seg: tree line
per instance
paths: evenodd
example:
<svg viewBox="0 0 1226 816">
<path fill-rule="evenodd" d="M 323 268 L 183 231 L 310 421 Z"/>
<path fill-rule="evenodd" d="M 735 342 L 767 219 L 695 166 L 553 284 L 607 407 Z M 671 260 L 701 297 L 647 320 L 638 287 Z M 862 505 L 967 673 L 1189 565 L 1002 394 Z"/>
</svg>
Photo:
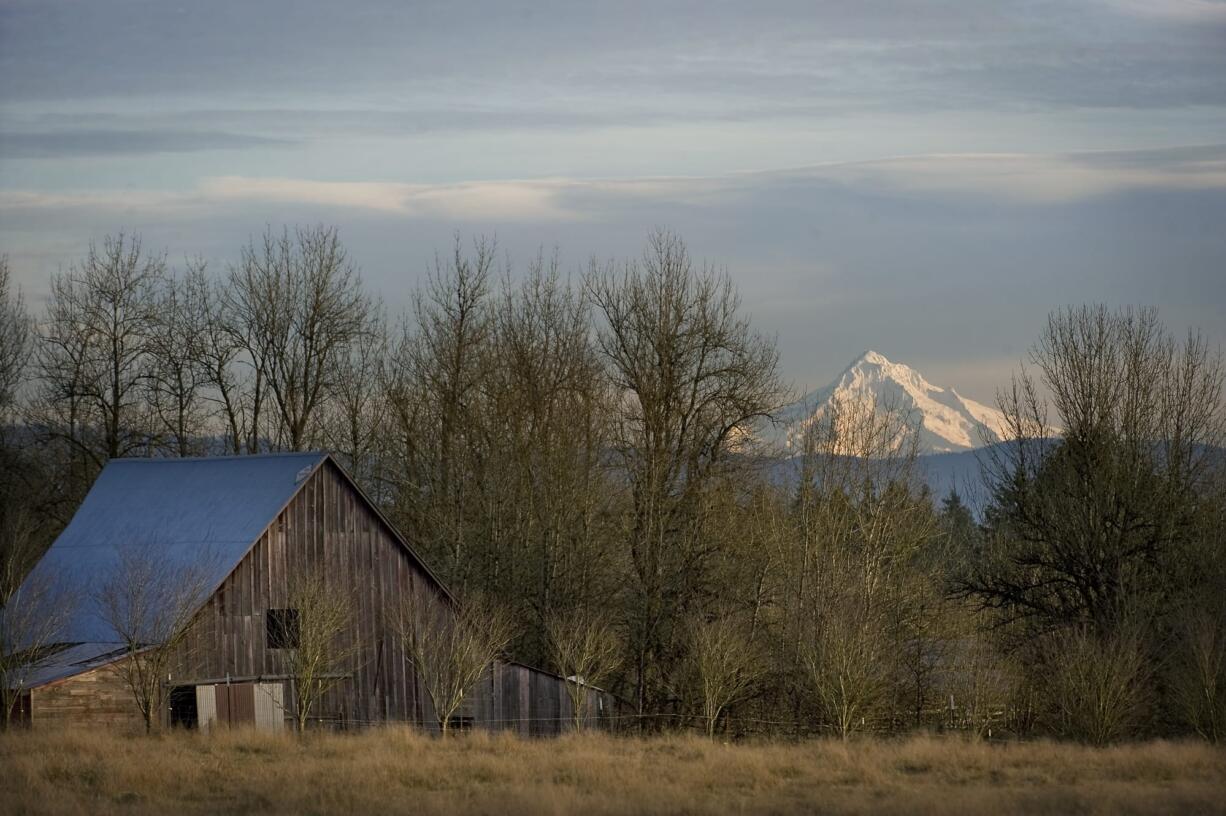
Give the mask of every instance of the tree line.
<svg viewBox="0 0 1226 816">
<path fill-rule="evenodd" d="M 999 397 L 1014 441 L 984 449 L 979 517 L 955 492 L 936 503 L 923 484 L 916 418 L 886 405 L 837 405 L 811 423 L 790 455 L 764 448 L 755 434 L 789 398 L 774 340 L 753 326 L 726 271 L 694 261 L 678 235 L 654 231 L 636 258 L 592 263 L 574 275 L 543 253 L 515 271 L 488 241 L 454 242 L 394 319 L 364 286 L 334 227 L 269 230 L 221 271 L 191 259 L 178 268 L 130 234 L 109 237 L 52 280 L 46 309 L 33 316 L 0 263 L 0 643 L 11 646 L 21 578 L 70 517 L 105 462 L 120 456 L 187 456 L 317 449 L 331 450 L 458 596 L 505 623 L 496 642 L 518 658 L 610 689 L 627 701 L 644 730 L 700 725 L 710 733 L 832 734 L 950 728 L 978 735 L 1050 733 L 1101 743 L 1139 735 L 1194 733 L 1218 741 L 1226 728 L 1226 497 L 1222 358 L 1196 333 L 1177 342 L 1151 309 L 1069 308 L 1052 314 L 1024 366 Z"/>
</svg>

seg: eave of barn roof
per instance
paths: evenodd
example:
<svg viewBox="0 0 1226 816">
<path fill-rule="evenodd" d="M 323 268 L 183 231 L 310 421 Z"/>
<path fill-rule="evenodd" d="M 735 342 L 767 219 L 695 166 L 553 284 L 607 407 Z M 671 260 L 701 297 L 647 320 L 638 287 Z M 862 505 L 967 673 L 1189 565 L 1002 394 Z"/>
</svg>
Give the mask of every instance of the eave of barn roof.
<svg viewBox="0 0 1226 816">
<path fill-rule="evenodd" d="M 27 689 L 43 686 L 90 670 L 116 661 L 127 654 L 127 650 L 123 643 L 77 643 L 67 644 L 30 666 L 22 684 Z"/>
</svg>

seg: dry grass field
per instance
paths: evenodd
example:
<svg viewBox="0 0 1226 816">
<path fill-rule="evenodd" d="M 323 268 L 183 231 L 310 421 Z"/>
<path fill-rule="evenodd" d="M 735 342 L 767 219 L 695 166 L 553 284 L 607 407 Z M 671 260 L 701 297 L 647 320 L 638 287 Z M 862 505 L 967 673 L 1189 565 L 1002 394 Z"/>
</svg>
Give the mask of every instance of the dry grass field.
<svg viewBox="0 0 1226 816">
<path fill-rule="evenodd" d="M 951 739 L 722 745 L 687 736 L 638 739 L 589 736 L 549 741 L 526 741 L 503 736 L 469 735 L 442 741 L 397 727 L 354 735 L 313 735 L 305 739 L 246 731 L 208 736 L 178 733 L 148 738 L 82 733 L 0 735 L 0 814 L 386 813 L 442 814 L 633 813 L 991 813 L 1226 813 L 1226 751 L 1203 744 L 1155 742 L 1100 749 L 1046 742 L 986 745 Z"/>
</svg>

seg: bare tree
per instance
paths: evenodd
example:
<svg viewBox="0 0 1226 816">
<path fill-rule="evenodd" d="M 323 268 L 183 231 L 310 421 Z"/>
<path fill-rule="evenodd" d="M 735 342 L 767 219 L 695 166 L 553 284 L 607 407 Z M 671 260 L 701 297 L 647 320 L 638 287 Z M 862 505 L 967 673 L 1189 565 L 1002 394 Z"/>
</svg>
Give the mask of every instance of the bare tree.
<svg viewBox="0 0 1226 816">
<path fill-rule="evenodd" d="M 965 581 L 963 590 L 1009 619 L 1027 621 L 1031 634 L 1088 622 L 1106 633 L 1129 615 L 1152 614 L 1175 589 L 1176 566 L 1197 537 L 1197 498 L 1214 463 L 1214 451 L 1224 438 L 1223 364 L 1201 337 L 1193 334 L 1181 345 L 1163 328 L 1154 309 L 1112 312 L 1103 307 L 1081 307 L 1051 314 L 1042 338 L 1030 354 L 1040 380 L 1023 370 L 999 400 L 1015 443 L 993 447 L 987 465 L 994 501 L 989 515 L 996 529 L 993 551 Z M 1050 425 L 1040 383 L 1050 394 L 1060 431 Z"/>
<path fill-rule="evenodd" d="M 208 318 L 207 289 L 202 284 L 205 267 L 203 260 L 189 261 L 187 273 L 181 279 L 167 278 L 157 300 L 156 319 L 149 341 L 151 401 L 159 428 L 172 454 L 183 457 L 201 453 L 201 438 L 207 431 L 207 406 L 205 390 L 210 381 L 209 368 L 202 364 L 206 356 L 204 344 L 208 339 Z"/>
<path fill-rule="evenodd" d="M 31 676 L 62 641 L 65 627 L 72 613 L 74 596 L 43 575 L 32 575 L 0 604 L 0 710 L 3 714 L 0 724 L 8 728 L 16 704 L 26 690 Z"/>
<path fill-rule="evenodd" d="M 356 616 L 353 594 L 344 588 L 335 586 L 322 571 L 314 570 L 296 575 L 289 584 L 288 606 L 293 618 L 282 621 L 287 648 L 285 652 L 288 671 L 292 681 L 295 704 L 295 717 L 299 733 L 304 733 L 311 713 L 331 688 L 354 670 L 356 661 L 362 656 L 361 642 L 355 637 Z"/>
<path fill-rule="evenodd" d="M 1137 625 L 1129 622 L 1109 632 L 1101 632 L 1088 624 L 1058 632 L 1048 638 L 1044 648 L 1047 694 L 1055 723 L 1061 734 L 1102 746 L 1134 734 L 1147 717 L 1152 699 L 1150 684 L 1152 673 L 1142 636 Z"/>
<path fill-rule="evenodd" d="M 98 448 L 97 426 L 86 391 L 90 379 L 91 333 L 84 330 L 85 318 L 77 289 L 63 280 L 52 279 L 52 297 L 47 308 L 47 324 L 40 329 L 35 360 L 35 393 L 26 422 L 27 427 L 42 429 L 46 453 L 59 453 L 63 460 L 62 475 L 69 515 L 80 502 L 100 467 L 99 458 L 92 452 Z"/>
<path fill-rule="evenodd" d="M 855 732 L 876 724 L 888 686 L 891 672 L 888 661 L 889 637 L 881 605 L 870 602 L 855 575 L 826 573 L 822 589 L 817 594 L 813 620 L 802 643 L 802 664 L 824 719 L 841 738 L 846 740 Z"/>
<path fill-rule="evenodd" d="M 937 537 L 936 518 L 929 499 L 917 488 L 918 426 L 911 414 L 887 403 L 846 404 L 836 400 L 810 423 L 798 443 L 801 454 L 793 463 L 798 484 L 791 508 L 793 534 L 781 536 L 781 608 L 790 669 L 806 681 L 797 688 L 797 712 L 802 701 L 813 700 L 824 722 L 842 737 L 883 720 L 890 687 L 911 668 L 921 702 L 932 669 L 931 631 L 940 609 L 916 573 L 916 556 Z"/>
<path fill-rule="evenodd" d="M 157 424 L 150 406 L 150 343 L 157 321 L 156 299 L 164 276 L 164 258 L 144 251 L 139 238 L 121 234 L 91 245 L 85 260 L 52 279 L 45 320 L 40 322 L 32 373 L 36 381 L 26 408 L 26 422 L 40 446 L 38 463 L 53 467 L 53 478 L 41 486 L 40 503 L 71 513 L 107 460 L 121 456 L 146 455 L 158 449 Z"/>
<path fill-rule="evenodd" d="M 557 610 L 608 603 L 616 584 L 610 576 L 617 565 L 614 504 L 621 498 L 607 471 L 610 406 L 615 400 L 592 340 L 590 304 L 561 275 L 557 258 L 538 254 L 521 280 L 513 280 L 509 268 L 500 282 L 494 280 L 494 246 L 480 239 L 469 249 L 458 240 L 451 255 L 436 258 L 426 284 L 416 295 L 387 368 L 386 385 L 390 438 L 384 441 L 380 475 L 395 518 L 420 542 L 423 552 L 453 587 L 495 598 L 525 624 L 514 644 L 515 654 L 534 663 L 550 660 L 545 621 Z"/>
<path fill-rule="evenodd" d="M 380 315 L 372 318 L 367 331 L 334 357 L 331 378 L 333 385 L 321 416 L 320 435 L 327 449 L 333 452 L 360 483 L 370 491 L 377 483 L 378 463 L 383 460 L 381 447 L 387 431 L 388 402 L 382 386 L 386 379 L 386 367 L 388 363 L 388 338 L 385 322 Z"/>
<path fill-rule="evenodd" d="M 896 703 L 899 723 L 905 720 L 904 713 L 909 714 L 914 727 L 920 727 L 940 688 L 940 676 L 958 645 L 954 640 L 955 628 L 950 622 L 953 610 L 940 594 L 944 586 L 932 575 L 912 566 L 899 581 L 899 589 L 887 614 L 897 673 Z M 969 659 L 964 665 L 978 665 Z"/>
<path fill-rule="evenodd" d="M 819 538 L 826 552 L 856 560 L 860 579 L 869 597 L 888 585 L 919 549 L 937 537 L 936 521 L 928 500 L 917 500 L 919 477 L 917 460 L 919 429 L 914 416 L 889 404 L 848 405 L 836 400 L 826 414 L 808 427 L 802 446 L 799 505 L 802 525 Z M 809 563 L 808 567 L 821 566 L 821 560 Z"/>
<path fill-rule="evenodd" d="M 562 676 L 567 679 L 566 689 L 571 702 L 571 709 L 575 731 L 582 730 L 587 708 L 586 704 L 590 689 L 599 690 L 618 667 L 621 655 L 621 645 L 607 616 L 588 612 L 575 612 L 568 614 L 555 613 L 547 621 L 546 628 L 554 665 Z"/>
<path fill-rule="evenodd" d="M 1018 686 L 1019 672 L 1014 660 L 1003 654 L 983 635 L 972 632 L 950 645 L 942 656 L 943 691 L 948 695 L 953 708 L 954 725 L 964 728 L 976 737 L 990 737 L 994 728 L 1005 723 Z"/>
<path fill-rule="evenodd" d="M 396 494 L 395 511 L 451 585 L 463 593 L 468 588 L 469 572 L 467 515 L 470 492 L 485 474 L 476 473 L 482 425 L 478 402 L 479 388 L 492 362 L 488 346 L 491 329 L 491 272 L 494 261 L 494 244 L 477 240 L 471 255 L 466 255 L 458 235 L 449 261 L 437 256 L 425 288 L 414 294 L 411 317 L 407 317 L 390 366 L 389 403 L 400 465 L 391 476 Z"/>
<path fill-rule="evenodd" d="M 612 489 L 605 466 L 612 398 L 591 335 L 591 311 L 580 293 L 561 277 L 556 256 L 548 260 L 541 254 L 530 264 L 527 275 L 517 286 L 506 280 L 493 312 L 490 342 L 492 359 L 480 386 L 480 472 L 474 486 L 483 512 L 473 523 L 474 579 L 477 588 L 514 604 L 516 615 L 528 623 L 514 650 L 525 659 L 545 661 L 550 651 L 545 639 L 546 621 L 554 610 L 610 605 L 615 542 L 610 529 L 618 490 Z"/>
<path fill-rule="evenodd" d="M 269 229 L 258 246 L 254 241 L 244 249 L 241 264 L 231 271 L 228 307 L 233 318 L 236 336 L 242 338 L 255 369 L 266 383 L 276 407 L 286 448 L 299 450 L 309 443 L 318 411 L 332 384 L 336 358 L 368 330 L 373 305 L 362 291 L 359 274 L 348 258 L 335 228 L 319 227 L 283 231 L 279 237 Z"/>
<path fill-rule="evenodd" d="M 604 324 L 597 337 L 609 381 L 620 397 L 612 444 L 622 480 L 629 486 L 631 513 L 627 544 L 632 568 L 627 589 L 631 592 L 629 638 L 633 655 L 636 704 L 640 713 L 653 706 L 676 649 L 669 642 L 682 636 L 684 611 L 710 567 L 712 554 L 699 534 L 705 492 L 733 460 L 727 454 L 752 421 L 766 415 L 783 400 L 774 341 L 752 330 L 728 275 L 709 267 L 695 268 L 684 243 L 672 233 L 658 231 L 650 236 L 641 261 L 601 267 L 593 262 L 586 288 Z"/>
<path fill-rule="evenodd" d="M 32 349 L 33 327 L 20 292 L 13 287 L 7 256 L 0 256 L 0 434 L 4 434 L 4 429 L 10 419 L 9 412 L 15 402 L 17 389 L 23 377 Z"/>
<path fill-rule="evenodd" d="M 1210 597 L 1192 599 L 1176 616 L 1176 649 L 1172 682 L 1176 709 L 1188 725 L 1206 740 L 1216 743 L 1226 740 L 1226 598 L 1219 589 Z"/>
<path fill-rule="evenodd" d="M 415 591 L 403 595 L 389 622 L 431 700 L 433 712 L 442 735 L 448 734 L 452 718 L 484 674 L 492 670 L 493 662 L 513 637 L 513 628 L 505 616 L 497 614 L 484 602 L 475 600 L 461 607 L 437 597 L 429 591 Z"/>
<path fill-rule="evenodd" d="M 745 699 L 755 688 L 766 671 L 759 654 L 739 623 L 729 616 L 720 616 L 709 620 L 701 620 L 693 623 L 690 658 L 697 683 L 706 732 L 709 738 L 713 738 L 720 719 L 732 705 Z"/>
<path fill-rule="evenodd" d="M 147 734 L 160 724 L 165 692 L 165 680 L 190 629 L 194 616 L 212 588 L 209 584 L 208 558 L 195 558 L 191 564 L 175 564 L 173 556 L 153 544 L 136 544 L 120 549 L 114 571 L 100 584 L 94 596 L 99 615 L 124 646 L 125 657 L 114 664 L 114 671 L 130 691 L 144 722 Z"/>
<path fill-rule="evenodd" d="M 0 491 L 0 603 L 5 601 L 16 592 L 43 552 L 35 519 L 29 509 L 19 504 L 15 498 Z"/>
<path fill-rule="evenodd" d="M 6 505 L 0 507 L 0 724 L 7 728 L 15 705 L 25 690 L 30 676 L 47 654 L 61 639 L 66 625 L 75 610 L 75 594 L 69 591 L 58 577 L 41 574 L 28 574 L 39 553 L 36 526 L 26 509 Z"/>
<path fill-rule="evenodd" d="M 85 260 L 66 274 L 53 277 L 47 316 L 40 338 L 35 368 L 41 383 L 38 423 L 55 438 L 66 441 L 97 469 L 109 459 L 149 450 L 154 438 L 148 403 L 149 349 L 157 317 L 156 296 L 165 274 L 165 257 L 146 253 L 138 236 L 107 237 L 100 248 L 92 243 Z"/>
<path fill-rule="evenodd" d="M 185 281 L 190 300 L 201 310 L 199 331 L 195 348 L 197 367 L 207 386 L 203 397 L 213 403 L 213 413 L 220 417 L 228 453 L 259 453 L 265 389 L 261 372 L 250 365 L 243 366 L 244 350 L 250 346 L 249 328 L 236 325 L 227 312 L 227 297 L 221 284 L 207 276 L 202 264 L 188 269 Z"/>
</svg>

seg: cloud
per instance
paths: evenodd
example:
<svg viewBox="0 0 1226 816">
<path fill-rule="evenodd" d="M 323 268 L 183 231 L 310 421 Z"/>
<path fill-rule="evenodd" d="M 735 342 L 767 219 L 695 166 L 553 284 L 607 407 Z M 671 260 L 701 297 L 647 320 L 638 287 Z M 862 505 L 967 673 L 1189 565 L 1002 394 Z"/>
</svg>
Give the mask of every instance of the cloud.
<svg viewBox="0 0 1226 816">
<path fill-rule="evenodd" d="M 1226 3 L 1221 0 L 1105 0 L 1106 4 L 1122 11 L 1142 17 L 1164 19 L 1187 23 L 1211 23 L 1226 24 Z"/>
<path fill-rule="evenodd" d="M 254 202 L 267 201 L 374 210 L 413 217 L 429 217 L 469 221 L 474 220 L 547 221 L 570 220 L 577 215 L 558 206 L 557 194 L 568 186 L 568 182 L 526 181 L 479 182 L 447 185 L 420 185 L 374 182 L 337 182 L 276 178 L 252 178 L 231 176 L 206 180 L 199 188 L 204 199 L 220 202 L 243 201 Z"/>
<path fill-rule="evenodd" d="M 232 150 L 295 144 L 294 140 L 216 131 L 75 129 L 47 131 L 0 131 L 0 157 L 7 159 L 45 159 L 86 156 L 106 156 L 196 152 L 214 150 Z"/>
<path fill-rule="evenodd" d="M 1223 19 L 1222 3 L 1211 0 L 1076 0 L 1046 4 L 944 0 L 832 2 L 778 0 L 748 5 L 717 0 L 697 8 L 689 2 L 564 3 L 394 3 L 272 2 L 259 5 L 223 0 L 202 4 L 128 2 L 120 15 L 109 4 L 11 0 L 0 4 L 0 98 L 17 102 L 65 101 L 64 110 L 100 101 L 103 110 L 157 97 L 157 109 L 201 108 L 221 100 L 255 102 L 254 108 L 286 107 L 327 98 L 333 109 L 375 100 L 408 111 L 477 108 L 494 100 L 502 105 L 499 117 L 513 122 L 520 107 L 547 107 L 546 117 L 571 122 L 573 110 L 594 103 L 577 117 L 610 115 L 624 121 L 644 102 L 695 114 L 713 108 L 746 105 L 858 108 L 1001 109 L 1021 101 L 1174 108 L 1195 102 L 1222 104 L 1219 79 L 1226 64 L 1220 33 L 1202 31 Z M 425 118 L 408 127 L 435 127 Z"/>
<path fill-rule="evenodd" d="M 191 217 L 237 204 L 262 205 L 278 204 L 341 210 L 363 210 L 408 217 L 468 221 L 526 221 L 551 222 L 571 220 L 580 217 L 577 212 L 563 208 L 558 198 L 577 183 L 564 181 L 497 181 L 444 185 L 419 185 L 398 183 L 321 181 L 304 179 L 226 176 L 205 179 L 193 190 L 186 192 L 168 192 L 152 190 L 121 190 L 50 192 L 19 190 L 0 191 L 0 211 L 9 217 L 41 211 L 108 210 L 130 214 Z"/>
<path fill-rule="evenodd" d="M 542 247 L 559 246 L 565 270 L 576 271 L 590 258 L 635 258 L 650 227 L 664 225 L 684 236 L 696 258 L 728 266 L 757 327 L 779 334 L 786 376 L 820 386 L 865 346 L 896 354 L 985 404 L 1032 341 L 1049 310 L 1072 302 L 1155 303 L 1174 330 L 1199 324 L 1214 343 L 1226 342 L 1220 318 L 1226 292 L 1220 259 L 1226 256 L 1226 187 L 1221 172 L 1226 146 L 1176 150 L 1022 155 L 928 155 L 876 162 L 818 165 L 777 172 L 627 180 L 555 179 L 429 185 L 217 175 L 187 190 L 0 191 L 0 242 L 32 303 L 45 293 L 47 276 L 81 258 L 89 240 L 122 229 L 141 233 L 148 247 L 168 249 L 171 259 L 200 255 L 223 273 L 246 241 L 270 224 L 335 223 L 368 284 L 399 310 L 436 249 L 445 249 L 455 234 L 497 236 L 501 253 L 517 270 Z"/>
<path fill-rule="evenodd" d="M 287 205 L 334 210 L 362 210 L 410 218 L 468 222 L 522 222 L 545 223 L 599 219 L 605 212 L 649 202 L 655 206 L 700 209 L 717 201 L 724 205 L 762 195 L 767 191 L 831 186 L 897 196 L 981 199 L 1035 205 L 1060 203 L 1136 190 L 1226 190 L 1226 145 L 1153 151 L 1110 151 L 1062 154 L 935 154 L 708 177 L 665 177 L 622 180 L 564 179 L 485 181 L 438 185 L 237 176 L 207 177 L 190 191 L 120 190 L 49 192 L 26 190 L 0 191 L 0 211 L 11 217 L 40 210 L 110 210 L 132 214 L 191 215 L 235 205 Z"/>
<path fill-rule="evenodd" d="M 582 206 L 594 206 L 601 196 L 661 200 L 676 204 L 699 205 L 714 198 L 737 198 L 765 190 L 836 184 L 848 189 L 914 197 L 946 196 L 1036 205 L 1053 204 L 1139 190 L 1226 190 L 1226 144 L 1145 151 L 1104 151 L 1052 154 L 929 154 L 856 162 L 833 163 L 773 171 L 694 178 L 663 178 L 626 181 L 578 182 L 571 184 L 572 199 Z"/>
<path fill-rule="evenodd" d="M 980 197 L 1009 199 L 1037 204 L 1070 201 L 1136 189 L 1176 189 L 1185 190 L 1226 189 L 1226 145 L 1199 148 L 1149 151 L 1111 151 L 1042 155 L 1012 154 L 970 154 L 918 156 L 849 164 L 813 170 L 815 174 L 857 185 L 874 185 L 904 192 L 923 194 L 970 194 Z"/>
</svg>

